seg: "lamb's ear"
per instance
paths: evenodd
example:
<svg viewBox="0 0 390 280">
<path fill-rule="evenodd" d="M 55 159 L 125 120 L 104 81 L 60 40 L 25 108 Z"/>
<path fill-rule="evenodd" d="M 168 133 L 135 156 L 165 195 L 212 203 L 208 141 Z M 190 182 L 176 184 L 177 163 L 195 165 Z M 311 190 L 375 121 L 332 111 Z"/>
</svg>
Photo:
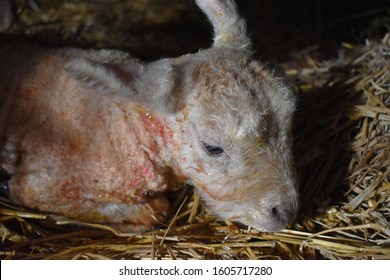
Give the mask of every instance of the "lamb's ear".
<svg viewBox="0 0 390 280">
<path fill-rule="evenodd" d="M 137 102 L 154 111 L 161 113 L 172 113 L 180 109 L 178 107 L 180 103 L 177 96 L 173 93 L 175 86 L 175 78 L 174 69 L 169 59 L 163 59 L 155 62 L 147 63 L 142 63 L 134 59 L 128 60 L 124 63 L 113 63 L 108 59 L 104 59 L 100 61 L 96 61 L 96 56 L 86 56 L 69 58 L 65 64 L 65 69 L 71 77 L 79 81 L 86 87 L 102 92 L 111 92 L 125 96 Z"/>
<path fill-rule="evenodd" d="M 196 2 L 202 11 L 206 14 L 212 25 L 214 30 L 214 42 L 213 46 L 227 46 L 250 50 L 251 46 L 251 42 L 247 34 L 246 22 L 238 14 L 236 5 L 233 0 L 196 0 Z"/>
</svg>

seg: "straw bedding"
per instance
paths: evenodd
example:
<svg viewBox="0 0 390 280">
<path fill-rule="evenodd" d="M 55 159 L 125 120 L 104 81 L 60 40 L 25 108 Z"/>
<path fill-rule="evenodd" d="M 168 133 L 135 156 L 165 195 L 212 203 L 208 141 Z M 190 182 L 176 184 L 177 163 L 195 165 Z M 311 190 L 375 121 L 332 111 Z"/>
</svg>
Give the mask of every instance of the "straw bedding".
<svg viewBox="0 0 390 280">
<path fill-rule="evenodd" d="M 55 222 L 51 215 L 30 210 L 13 204 L 4 197 L 0 197 L 0 258 L 5 259 L 390 259 L 390 44 L 390 32 L 376 39 L 369 39 L 359 44 L 344 43 L 335 49 L 333 58 L 324 60 L 313 47 L 296 51 L 278 65 L 297 93 L 298 103 L 294 133 L 295 141 L 294 150 L 300 180 L 301 198 L 301 210 L 296 220 L 289 228 L 277 233 L 264 233 L 226 221 L 216 220 L 203 206 L 198 193 L 189 186 L 183 186 L 179 192 L 172 194 L 174 201 L 172 219 L 160 229 L 140 235 L 124 234 L 102 225 L 89 225 L 61 219 Z M 44 1 L 35 7 L 27 6 L 19 15 L 18 23 L 11 27 L 10 32 L 34 35 L 36 40 L 59 45 L 70 42 L 93 47 L 114 47 L 128 49 L 145 57 L 158 56 L 151 46 L 161 30 L 155 32 L 151 39 L 146 36 L 140 39 L 135 34 L 123 36 L 129 29 L 120 25 L 122 12 L 132 13 L 133 22 L 144 20 L 147 26 L 173 26 L 181 20 L 172 16 L 186 12 L 182 4 L 172 4 L 170 9 L 165 9 L 152 1 L 105 1 L 93 6 L 85 1 L 72 1 L 53 8 L 57 1 Z M 167 55 L 188 51 L 193 46 L 184 42 L 187 35 L 179 30 L 173 29 L 183 37 L 176 41 L 169 37 L 158 37 L 160 44 L 170 45 L 163 51 Z M 155 10 L 143 13 L 148 3 L 155 3 Z M 114 15 L 104 17 L 108 2 Z M 207 40 L 199 39 L 199 45 L 207 44 Z M 115 32 L 108 31 L 108 26 L 115 27 Z M 142 53 L 142 44 L 149 46 Z M 56 34 L 55 40 L 46 34 Z"/>
</svg>

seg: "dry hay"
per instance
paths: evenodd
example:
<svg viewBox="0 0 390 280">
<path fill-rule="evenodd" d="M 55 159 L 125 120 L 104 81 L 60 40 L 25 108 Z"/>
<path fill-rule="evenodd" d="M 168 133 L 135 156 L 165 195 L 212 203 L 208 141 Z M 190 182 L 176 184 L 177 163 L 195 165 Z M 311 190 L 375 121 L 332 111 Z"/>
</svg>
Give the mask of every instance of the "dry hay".
<svg viewBox="0 0 390 280">
<path fill-rule="evenodd" d="M 301 185 L 301 210 L 297 219 L 289 228 L 278 233 L 264 233 L 226 221 L 218 221 L 205 210 L 197 192 L 186 186 L 177 194 L 173 218 L 161 229 L 138 235 L 119 233 L 105 226 L 80 224 L 65 220 L 56 223 L 51 216 L 14 205 L 2 196 L 0 202 L 0 257 L 4 259 L 324 259 L 390 259 L 390 181 L 390 74 L 389 69 L 390 47 L 390 34 L 387 34 L 382 40 L 367 40 L 365 44 L 353 45 L 345 43 L 339 50 L 338 59 L 323 61 L 309 48 L 293 54 L 293 58 L 282 64 L 282 68 L 297 93 L 299 105 L 295 125 L 295 153 Z M 90 15 L 89 5 L 82 5 Z M 98 45 L 102 34 L 93 42 Z"/>
</svg>

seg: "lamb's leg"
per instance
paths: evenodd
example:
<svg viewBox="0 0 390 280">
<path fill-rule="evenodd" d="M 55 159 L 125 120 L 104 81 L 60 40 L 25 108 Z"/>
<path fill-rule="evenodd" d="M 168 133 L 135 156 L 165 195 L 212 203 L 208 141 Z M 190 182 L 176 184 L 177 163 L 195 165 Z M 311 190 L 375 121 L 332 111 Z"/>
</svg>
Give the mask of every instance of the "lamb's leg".
<svg viewBox="0 0 390 280">
<path fill-rule="evenodd" d="M 37 209 L 58 215 L 63 215 L 73 219 L 86 222 L 106 224 L 125 232 L 143 232 L 151 229 L 160 227 L 164 222 L 169 210 L 169 202 L 163 193 L 145 198 L 144 202 L 128 203 L 123 203 L 107 201 L 96 201 L 82 197 L 77 198 L 69 196 L 59 197 L 52 188 L 47 188 L 46 184 L 45 191 L 28 181 L 34 176 L 14 175 L 9 183 L 5 182 L 4 186 L 9 186 L 9 192 L 13 201 L 16 201 L 23 205 L 28 205 L 32 208 Z"/>
<path fill-rule="evenodd" d="M 166 219 L 169 209 L 169 202 L 164 194 L 158 194 L 158 195 L 151 197 L 144 203 L 130 204 L 108 203 L 102 204 L 96 208 L 96 212 L 101 215 L 108 221 L 103 222 L 123 232 L 142 232 L 156 228 L 161 227 Z"/>
<path fill-rule="evenodd" d="M 8 183 L 10 199 L 15 202 L 32 208 L 86 222 L 109 224 L 118 224 L 116 227 L 122 230 L 140 232 L 160 226 L 166 217 L 169 207 L 168 199 L 161 193 L 132 197 L 120 191 L 122 183 L 118 183 L 115 178 L 111 181 L 110 173 L 106 178 L 104 171 L 98 168 L 99 164 L 78 150 L 66 149 L 67 145 L 57 139 L 58 143 L 45 143 L 42 138 L 38 145 L 33 141 L 40 136 L 31 132 L 24 138 L 23 142 L 29 145 L 16 145 L 15 143 L 7 145 L 8 149 L 2 149 L 2 164 L 12 176 Z M 7 185 L 4 183 L 4 190 L 8 193 Z M 96 178 L 104 182 L 99 185 Z M 55 137 L 48 137 L 48 141 Z M 105 164 L 113 166 L 111 162 Z M 40 133 L 47 136 L 49 133 Z"/>
</svg>

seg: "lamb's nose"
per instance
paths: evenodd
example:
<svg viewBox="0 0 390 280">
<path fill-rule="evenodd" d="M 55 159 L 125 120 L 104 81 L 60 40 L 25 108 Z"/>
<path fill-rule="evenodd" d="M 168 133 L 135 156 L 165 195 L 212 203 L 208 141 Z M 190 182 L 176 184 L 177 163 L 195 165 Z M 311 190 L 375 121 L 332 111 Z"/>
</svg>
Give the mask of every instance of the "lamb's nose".
<svg viewBox="0 0 390 280">
<path fill-rule="evenodd" d="M 8 181 L 4 181 L 0 182 L 0 194 L 6 197 L 10 196 L 9 195 L 9 186 Z"/>
<path fill-rule="evenodd" d="M 278 224 L 286 226 L 289 224 L 293 217 L 293 213 L 292 211 L 280 206 L 276 206 L 271 209 L 272 217 L 276 220 Z"/>
<path fill-rule="evenodd" d="M 5 172 L 4 171 L 0 171 L 0 194 L 7 197 L 9 196 L 9 181 L 11 178 L 11 176 Z"/>
</svg>

